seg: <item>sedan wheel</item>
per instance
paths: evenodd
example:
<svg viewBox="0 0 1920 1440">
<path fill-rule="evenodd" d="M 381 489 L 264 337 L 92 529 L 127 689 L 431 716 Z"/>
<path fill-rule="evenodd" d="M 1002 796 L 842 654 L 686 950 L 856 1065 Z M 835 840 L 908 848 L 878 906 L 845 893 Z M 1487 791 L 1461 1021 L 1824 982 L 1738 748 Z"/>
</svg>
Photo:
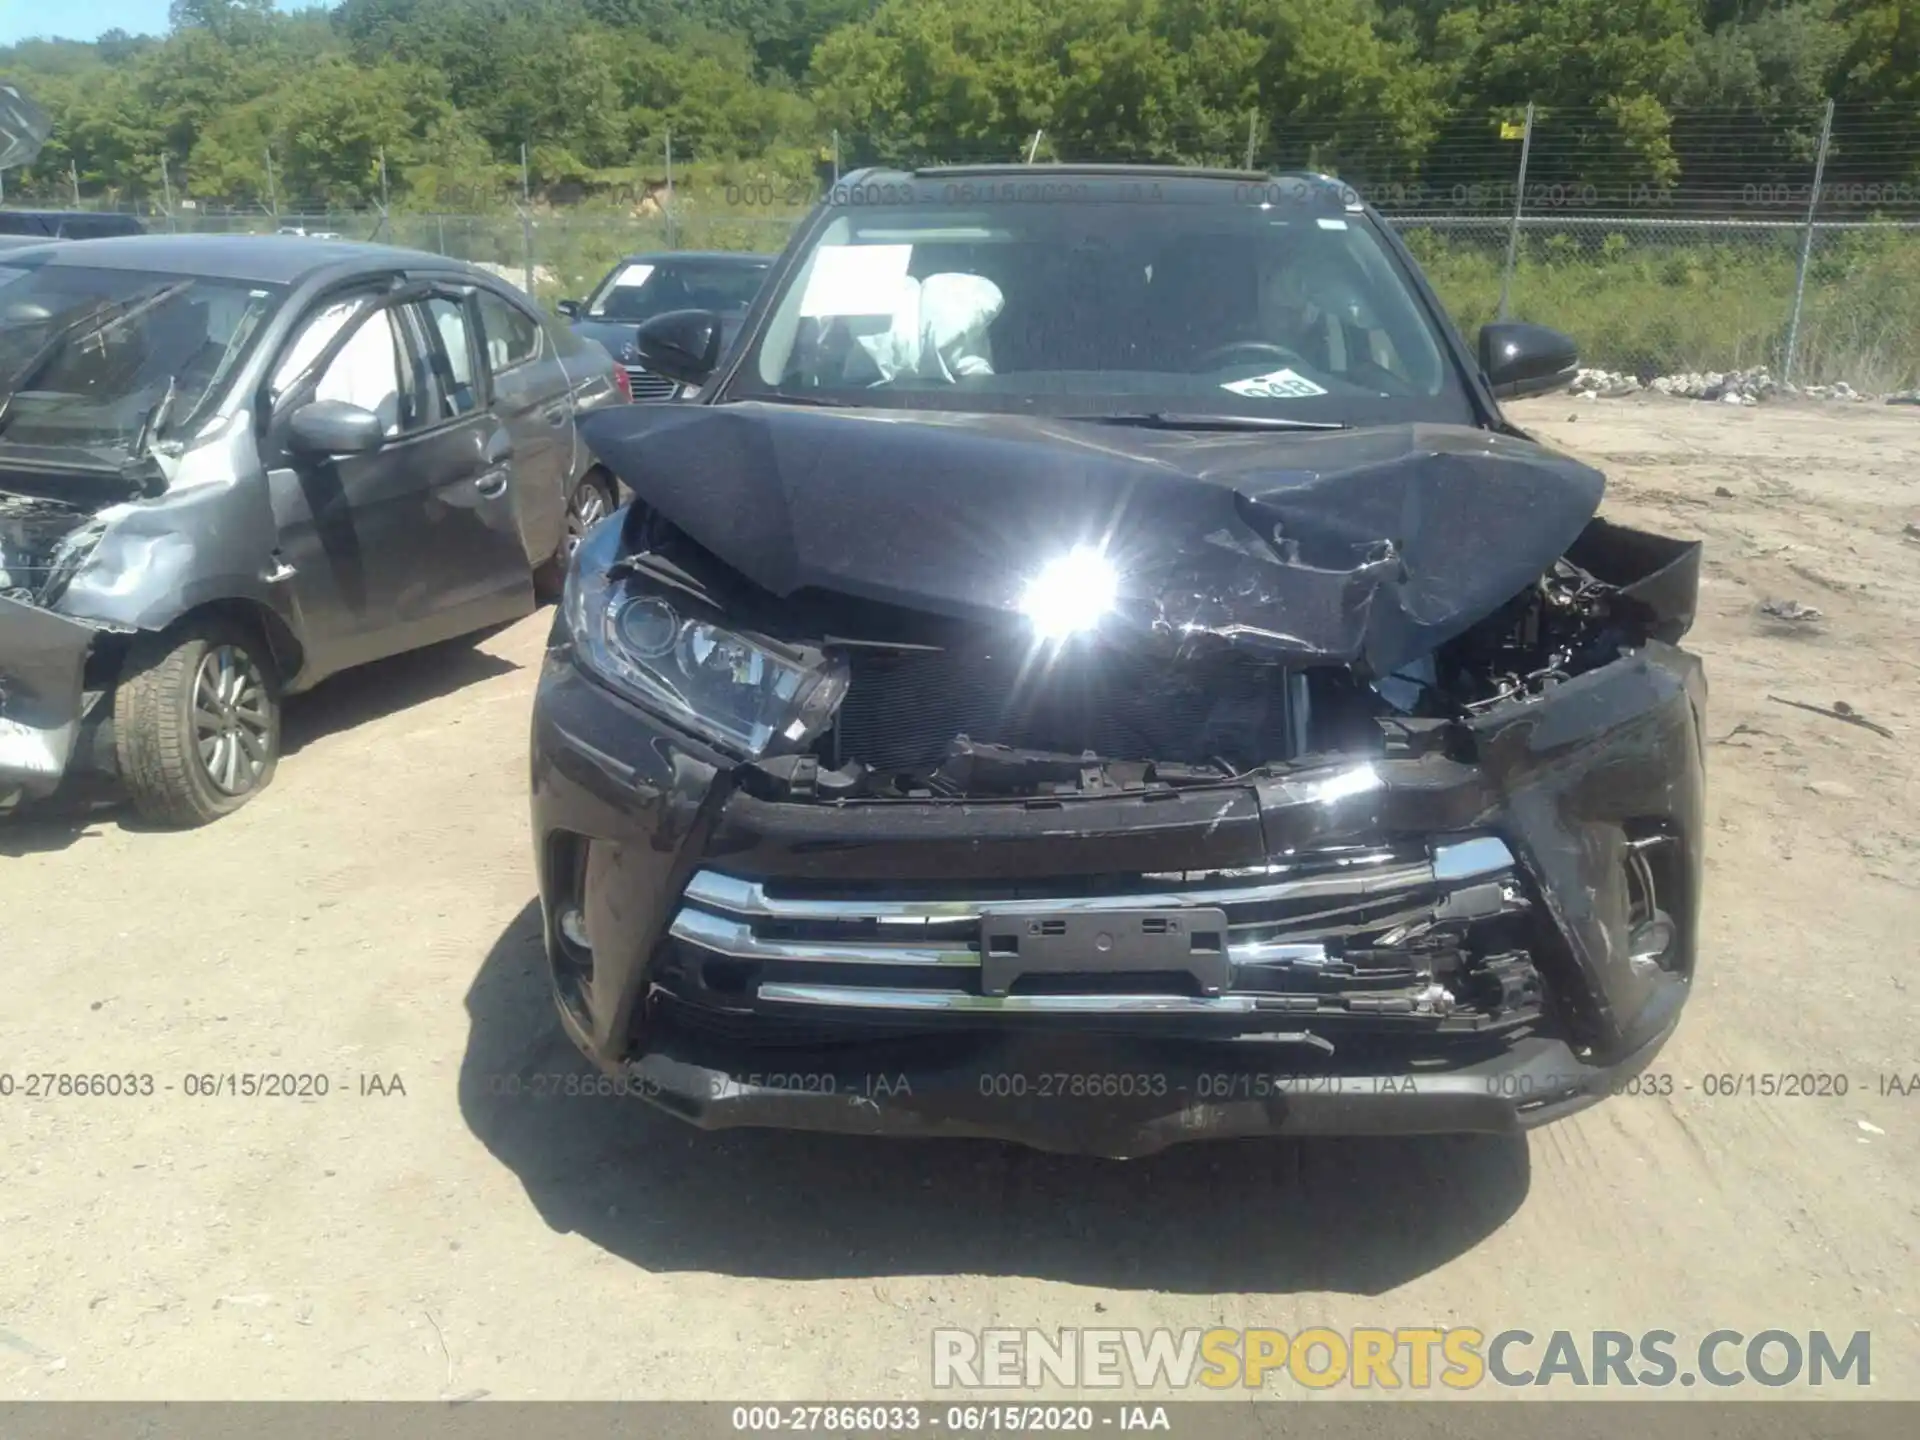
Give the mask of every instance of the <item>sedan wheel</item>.
<svg viewBox="0 0 1920 1440">
<path fill-rule="evenodd" d="M 568 501 L 564 532 L 555 553 L 534 571 L 535 590 L 543 599 L 557 599 L 564 587 L 564 581 L 574 555 L 588 531 L 613 511 L 614 500 L 610 482 L 598 474 L 589 474 L 576 485 Z"/>
<path fill-rule="evenodd" d="M 611 512 L 611 500 L 597 479 L 589 478 L 583 480 L 575 489 L 568 508 L 566 534 L 563 541 L 563 558 L 569 562 L 587 532 Z"/>
<path fill-rule="evenodd" d="M 193 705 L 196 751 L 210 781 L 227 795 L 241 795 L 255 787 L 269 759 L 271 738 L 264 677 L 246 652 L 233 645 L 223 645 L 206 653 L 198 669 Z"/>
<path fill-rule="evenodd" d="M 137 809 L 146 819 L 172 826 L 201 826 L 239 807 L 270 782 L 279 756 L 280 722 L 277 682 L 267 650 L 255 635 L 225 620 L 208 618 L 164 634 L 141 636 L 129 651 L 114 696 L 114 736 L 121 777 Z"/>
</svg>

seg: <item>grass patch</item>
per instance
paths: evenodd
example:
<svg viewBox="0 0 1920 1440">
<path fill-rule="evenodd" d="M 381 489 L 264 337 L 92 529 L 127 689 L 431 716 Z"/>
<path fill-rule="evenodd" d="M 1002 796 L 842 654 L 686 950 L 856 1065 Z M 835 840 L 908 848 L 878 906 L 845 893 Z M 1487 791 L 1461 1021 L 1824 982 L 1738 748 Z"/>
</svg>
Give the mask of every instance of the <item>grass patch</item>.
<svg viewBox="0 0 1920 1440">
<path fill-rule="evenodd" d="M 1778 375 L 1783 369 L 1800 243 L 1797 231 L 1732 230 L 1677 240 L 1638 233 L 1523 235 L 1510 290 L 1511 317 L 1554 326 L 1579 341 L 1583 364 L 1652 378 L 1660 374 L 1769 366 Z M 1887 229 L 1822 234 L 1816 241 L 1804 296 L 1794 379 L 1802 383 L 1848 382 L 1869 391 L 1903 388 L 1920 381 L 1920 233 Z M 1469 336 L 1497 311 L 1505 234 L 1462 239 L 1409 225 L 1401 232 L 1454 318 Z"/>
</svg>

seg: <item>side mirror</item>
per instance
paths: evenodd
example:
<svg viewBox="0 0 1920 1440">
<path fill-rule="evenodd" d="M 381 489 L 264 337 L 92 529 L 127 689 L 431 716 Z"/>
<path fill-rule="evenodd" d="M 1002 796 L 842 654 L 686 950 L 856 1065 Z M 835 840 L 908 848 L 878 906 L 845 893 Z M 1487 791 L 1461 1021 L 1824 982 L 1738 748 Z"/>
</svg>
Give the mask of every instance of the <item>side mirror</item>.
<svg viewBox="0 0 1920 1440">
<path fill-rule="evenodd" d="M 635 339 L 636 358 L 642 368 L 686 385 L 700 386 L 712 373 L 720 360 L 722 340 L 722 319 L 717 313 L 705 310 L 679 310 L 657 316 L 638 326 Z"/>
<path fill-rule="evenodd" d="M 1504 321 L 1486 324 L 1478 334 L 1479 364 L 1496 397 L 1506 399 L 1549 393 L 1572 384 L 1579 367 L 1576 341 L 1558 331 L 1532 323 Z"/>
<path fill-rule="evenodd" d="M 578 318 L 582 310 L 582 302 L 577 299 L 559 299 L 556 304 L 556 309 L 561 316 L 570 319 Z"/>
<path fill-rule="evenodd" d="M 325 400 L 311 402 L 298 408 L 289 419 L 289 447 L 314 458 L 371 453 L 381 448 L 386 438 L 383 423 L 373 411 L 342 401 Z"/>
</svg>

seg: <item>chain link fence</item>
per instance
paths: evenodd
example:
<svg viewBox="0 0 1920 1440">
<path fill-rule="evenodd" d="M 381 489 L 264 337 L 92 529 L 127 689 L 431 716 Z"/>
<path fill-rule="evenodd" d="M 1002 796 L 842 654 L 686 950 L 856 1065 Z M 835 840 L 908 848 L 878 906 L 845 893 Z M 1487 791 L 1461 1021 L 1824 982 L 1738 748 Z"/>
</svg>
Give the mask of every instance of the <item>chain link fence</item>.
<svg viewBox="0 0 1920 1440">
<path fill-rule="evenodd" d="M 1417 214 L 1391 217 L 1461 327 L 1467 331 L 1498 316 L 1504 286 L 1509 317 L 1551 325 L 1578 337 L 1584 365 L 1630 375 L 1643 384 L 1664 376 L 1760 369 L 1803 384 L 1847 383 L 1870 394 L 1905 389 L 1920 382 L 1920 223 L 1905 221 L 1802 223 L 1768 220 L 1627 216 L 1523 216 L 1519 221 Z"/>
<path fill-rule="evenodd" d="M 1607 146 L 1607 116 L 1528 108 L 1502 120 L 1465 121 L 1413 156 L 1384 116 L 1376 126 L 1350 116 L 1315 127 L 1271 128 L 1251 114 L 1241 134 L 1163 137 L 1149 144 L 1120 137 L 1031 135 L 1016 147 L 946 146 L 831 133 L 808 147 L 756 159 L 700 158 L 669 141 L 655 164 L 637 164 L 617 188 L 569 183 L 540 192 L 522 174 L 508 190 L 442 195 L 449 214 L 407 209 L 298 214 L 283 204 L 230 215 L 176 205 L 149 223 L 185 232 L 290 230 L 396 243 L 481 263 L 548 302 L 583 295 L 626 254 L 667 249 L 777 252 L 832 178 L 863 164 L 1145 160 L 1335 174 L 1353 184 L 1403 235 L 1464 332 L 1502 315 L 1552 325 L 1577 337 L 1585 364 L 1647 382 L 1663 376 L 1765 369 L 1780 379 L 1885 393 L 1920 386 L 1920 162 L 1910 129 L 1869 113 L 1835 115 L 1833 107 L 1761 121 L 1752 116 L 1683 111 L 1672 118 L 1676 160 L 1663 169 Z"/>
<path fill-rule="evenodd" d="M 1805 385 L 1845 382 L 1867 394 L 1920 386 L 1920 221 L 1815 222 L 1618 215 L 1493 216 L 1387 212 L 1461 329 L 1468 335 L 1500 314 L 1503 289 L 1508 317 L 1551 325 L 1578 338 L 1584 365 L 1651 381 L 1658 377 L 1761 369 Z M 293 230 L 401 245 L 482 264 L 550 305 L 563 297 L 583 297 L 623 256 L 676 249 L 778 252 L 802 216 L 684 215 L 668 219 L 557 211 L 534 216 L 408 213 L 256 216 L 176 216 L 158 223 L 184 233 L 270 233 Z M 1795 294 L 1800 293 L 1799 326 L 1794 334 Z"/>
</svg>

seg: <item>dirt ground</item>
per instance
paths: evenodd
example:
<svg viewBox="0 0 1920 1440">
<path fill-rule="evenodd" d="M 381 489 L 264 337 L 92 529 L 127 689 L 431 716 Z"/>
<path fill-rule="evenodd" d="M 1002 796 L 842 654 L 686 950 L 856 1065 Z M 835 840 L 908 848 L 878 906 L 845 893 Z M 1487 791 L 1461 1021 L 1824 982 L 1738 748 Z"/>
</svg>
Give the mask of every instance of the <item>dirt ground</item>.
<svg viewBox="0 0 1920 1440">
<path fill-rule="evenodd" d="M 1712 683 L 1708 919 L 1697 995 L 1655 1072 L 1675 1077 L 1671 1096 L 1623 1096 L 1527 1139 L 1190 1146 L 1130 1164 L 1059 1158 L 983 1143 L 888 1143 L 763 1133 L 703 1135 L 631 1101 L 501 1098 L 490 1075 L 582 1068 L 556 1030 L 540 980 L 525 801 L 527 715 L 548 617 L 331 682 L 289 710 L 289 750 L 272 790 L 234 817 L 194 834 L 140 833 L 113 813 L 0 821 L 0 1072 L 153 1073 L 149 1098 L 0 1099 L 0 1395 L 9 1398 L 927 1398 L 933 1326 L 1446 1325 L 1533 1329 L 1872 1331 L 1874 1396 L 1920 1398 L 1920 1098 L 1881 1093 L 1881 1076 L 1920 1074 L 1920 766 L 1920 411 L 1871 405 L 1745 409 L 1656 398 L 1593 402 L 1560 397 L 1515 407 L 1520 422 L 1609 470 L 1609 514 L 1705 538 L 1708 559 L 1697 645 Z M 326 1099 L 189 1098 L 189 1074 L 325 1073 Z M 1713 1095 L 1714 1076 L 1844 1074 L 1846 1096 Z M 1774 702 L 1854 706 L 1895 737 Z M 1768 599 L 1818 608 L 1818 621 L 1769 620 Z"/>
</svg>

